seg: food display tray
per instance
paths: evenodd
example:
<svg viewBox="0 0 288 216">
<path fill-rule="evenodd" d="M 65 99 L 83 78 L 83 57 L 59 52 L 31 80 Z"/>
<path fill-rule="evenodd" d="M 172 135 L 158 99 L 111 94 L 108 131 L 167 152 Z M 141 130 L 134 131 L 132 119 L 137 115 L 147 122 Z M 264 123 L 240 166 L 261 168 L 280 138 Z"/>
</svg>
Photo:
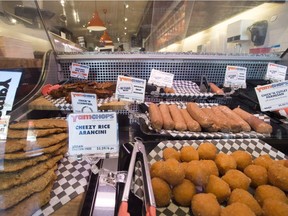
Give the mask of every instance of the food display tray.
<svg viewBox="0 0 288 216">
<path fill-rule="evenodd" d="M 170 137 L 182 139 L 182 138 L 205 139 L 218 139 L 225 138 L 261 138 L 270 137 L 270 134 L 265 134 L 257 133 L 256 131 L 244 132 L 234 133 L 230 132 L 226 133 L 222 132 L 207 132 L 203 131 L 199 132 L 183 131 L 171 130 L 167 130 L 161 129 L 160 131 L 156 131 L 152 128 L 151 123 L 149 117 L 148 109 L 146 110 L 146 111 L 142 110 L 142 113 L 138 115 L 140 129 L 143 133 L 147 135 L 160 136 L 169 138 Z M 159 104 L 163 103 L 168 104 L 175 104 L 180 108 L 185 108 L 186 106 L 186 102 L 160 102 Z M 254 114 L 254 115 L 267 123 L 270 123 L 270 119 L 267 115 L 261 114 Z M 219 104 L 215 103 L 199 103 L 197 104 L 201 107 L 207 107 L 216 106 Z M 148 108 L 148 102 L 144 105 Z"/>
<path fill-rule="evenodd" d="M 147 156 L 149 164 L 152 164 L 158 161 L 163 159 L 163 150 L 168 147 L 172 147 L 179 150 L 184 146 L 193 146 L 196 150 L 200 144 L 204 142 L 211 142 L 217 147 L 218 151 L 224 153 L 229 154 L 237 150 L 242 150 L 247 152 L 251 154 L 252 158 L 256 158 L 261 155 L 268 154 L 273 159 L 277 160 L 288 159 L 288 157 L 283 153 L 272 147 L 268 144 L 258 139 L 218 139 L 212 140 L 207 139 L 203 140 L 173 140 L 163 141 L 157 144 L 150 152 Z M 157 208 L 157 216 L 170 216 L 175 215 L 180 216 L 193 215 L 189 207 L 180 207 L 172 201 L 169 206 L 165 207 Z M 141 188 L 142 183 L 142 179 L 140 175 L 135 177 L 135 182 L 137 183 L 134 188 L 134 192 L 138 198 L 143 197 L 143 192 Z M 139 164 L 135 173 L 142 174 L 139 171 L 141 168 Z"/>
</svg>

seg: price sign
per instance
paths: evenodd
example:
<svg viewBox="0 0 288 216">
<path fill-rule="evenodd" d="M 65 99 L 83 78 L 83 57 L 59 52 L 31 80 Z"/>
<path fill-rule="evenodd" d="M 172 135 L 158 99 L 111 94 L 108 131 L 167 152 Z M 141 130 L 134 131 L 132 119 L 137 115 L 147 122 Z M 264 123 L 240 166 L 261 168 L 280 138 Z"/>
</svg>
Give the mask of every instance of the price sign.
<svg viewBox="0 0 288 216">
<path fill-rule="evenodd" d="M 287 101 L 288 95 L 288 81 L 284 81 L 284 82 L 273 83 L 271 84 L 260 86 L 255 87 L 255 89 L 260 105 L 261 111 L 272 111 L 281 109 L 286 108 L 288 107 L 288 99 Z"/>
<path fill-rule="evenodd" d="M 144 101 L 146 84 L 146 80 L 141 79 L 137 78 L 130 77 L 124 76 L 118 76 L 115 95 L 116 99 L 131 101 L 145 102 Z"/>
<path fill-rule="evenodd" d="M 71 98 L 73 110 L 74 113 L 83 113 L 92 112 L 96 112 L 98 111 L 97 102 L 97 96 L 96 94 L 82 93 L 75 92 L 71 92 Z"/>
<path fill-rule="evenodd" d="M 0 82 L 0 117 L 3 116 L 5 116 L 7 111 L 11 111 L 13 106 L 15 96 L 20 80 L 22 74 L 21 72 L 1 71 Z"/>
<path fill-rule="evenodd" d="M 9 115 L 5 115 L 5 116 L 0 117 L 0 142 L 1 140 L 4 141 L 2 140 L 6 141 L 8 130 L 9 123 L 10 117 Z M 5 145 L 3 146 L 0 145 L 0 150 L 2 146 L 3 147 L 5 148 Z M 1 153 L 1 149 L 0 151 Z"/>
<path fill-rule="evenodd" d="M 246 88 L 246 76 L 247 68 L 243 67 L 235 66 L 227 66 L 226 69 L 224 84 L 225 87 L 245 88 Z"/>
<path fill-rule="evenodd" d="M 75 63 L 72 63 L 71 69 L 70 76 L 73 77 L 81 79 L 88 79 L 89 70 L 89 66 L 79 64 Z"/>
<path fill-rule="evenodd" d="M 95 113 L 73 113 L 68 116 L 69 134 L 69 155 L 85 155 L 96 154 L 117 153 L 119 150 L 118 129 L 117 118 L 117 114 L 114 112 L 99 112 Z"/>
<path fill-rule="evenodd" d="M 174 74 L 163 72 L 159 70 L 152 69 L 148 82 L 149 84 L 153 84 L 160 87 L 170 87 L 170 89 L 173 85 Z"/>
<path fill-rule="evenodd" d="M 267 69 L 266 76 L 265 74 L 265 79 L 270 80 L 272 80 L 274 82 L 279 82 L 284 81 L 286 77 L 287 67 L 288 66 L 278 65 L 280 64 L 269 63 Z"/>
</svg>

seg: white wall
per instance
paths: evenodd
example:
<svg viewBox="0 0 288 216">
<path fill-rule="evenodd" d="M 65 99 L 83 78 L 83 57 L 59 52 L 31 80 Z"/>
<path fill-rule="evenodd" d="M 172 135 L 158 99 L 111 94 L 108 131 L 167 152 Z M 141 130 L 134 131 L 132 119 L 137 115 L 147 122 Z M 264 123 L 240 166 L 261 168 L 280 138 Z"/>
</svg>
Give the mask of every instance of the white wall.
<svg viewBox="0 0 288 216">
<path fill-rule="evenodd" d="M 260 47 L 269 47 L 280 44 L 280 48 L 274 51 L 283 51 L 288 48 L 288 3 L 283 4 L 273 3 L 266 3 L 247 11 L 212 27 L 212 28 L 203 31 L 184 39 L 184 40 L 177 44 L 173 44 L 160 50 L 164 52 L 184 52 L 188 51 L 197 52 L 197 46 L 202 45 L 203 48 L 202 51 L 207 52 L 230 53 L 249 53 L 249 48 L 255 48 L 252 42 L 250 41 L 241 42 L 241 44 L 231 43 L 226 43 L 226 35 L 227 29 L 227 25 L 243 19 L 248 19 L 254 22 L 264 20 L 268 20 L 268 30 L 264 45 Z"/>
</svg>

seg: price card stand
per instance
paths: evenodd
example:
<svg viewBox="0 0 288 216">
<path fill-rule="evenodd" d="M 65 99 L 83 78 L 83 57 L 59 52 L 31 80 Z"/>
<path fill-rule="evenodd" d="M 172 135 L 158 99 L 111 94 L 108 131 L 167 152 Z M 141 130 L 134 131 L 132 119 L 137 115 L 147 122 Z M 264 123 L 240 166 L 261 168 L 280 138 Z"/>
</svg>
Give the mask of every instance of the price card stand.
<svg viewBox="0 0 288 216">
<path fill-rule="evenodd" d="M 225 78 L 224 83 L 224 87 L 228 87 L 231 88 L 231 92 L 229 93 L 227 93 L 227 95 L 231 95 L 232 94 L 237 90 L 242 88 L 246 88 L 246 76 L 247 68 L 243 67 L 235 66 L 229 66 L 229 64 L 226 68 Z"/>
</svg>

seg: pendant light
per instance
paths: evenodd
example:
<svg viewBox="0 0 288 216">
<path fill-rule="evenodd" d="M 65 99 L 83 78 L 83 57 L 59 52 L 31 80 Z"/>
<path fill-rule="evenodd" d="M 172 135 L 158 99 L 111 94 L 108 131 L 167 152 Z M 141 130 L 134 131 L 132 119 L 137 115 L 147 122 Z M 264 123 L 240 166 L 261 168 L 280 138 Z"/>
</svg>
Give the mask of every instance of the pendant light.
<svg viewBox="0 0 288 216">
<path fill-rule="evenodd" d="M 95 11 L 92 17 L 88 23 L 87 25 L 87 29 L 93 31 L 102 31 L 106 30 L 106 28 L 103 22 L 100 18 L 96 9 L 96 6 L 95 7 Z M 95 4 L 96 5 L 96 1 Z"/>
<path fill-rule="evenodd" d="M 100 42 L 103 42 L 107 45 L 108 44 L 112 45 L 110 44 L 113 44 L 113 42 L 107 31 L 106 30 L 102 33 L 104 34 L 100 37 Z M 104 9 L 103 11 L 105 15 L 105 23 L 107 22 L 106 19 L 106 17 L 107 9 Z"/>
</svg>

